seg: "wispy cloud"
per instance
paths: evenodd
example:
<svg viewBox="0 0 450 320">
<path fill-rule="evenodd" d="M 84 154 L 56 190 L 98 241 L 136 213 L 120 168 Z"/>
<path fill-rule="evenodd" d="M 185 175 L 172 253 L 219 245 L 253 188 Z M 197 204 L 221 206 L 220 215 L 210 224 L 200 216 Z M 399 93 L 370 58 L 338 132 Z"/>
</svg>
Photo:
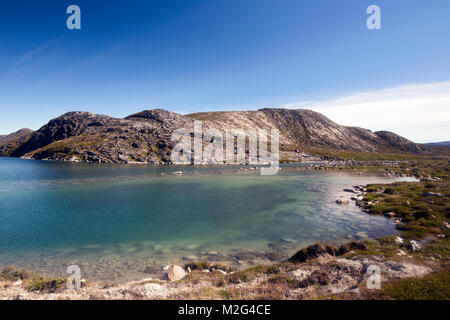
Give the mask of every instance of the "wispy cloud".
<svg viewBox="0 0 450 320">
<path fill-rule="evenodd" d="M 342 125 L 363 127 L 374 130 L 387 130 L 395 132 L 417 142 L 427 142 L 445 140 L 450 140 L 450 81 L 424 84 L 415 84 L 351 94 L 340 98 L 321 101 L 301 101 L 284 105 L 285 108 L 308 108 L 322 113 L 331 119 Z"/>
<path fill-rule="evenodd" d="M 49 41 L 34 48 L 27 52 L 23 55 L 15 62 L 14 67 L 17 67 L 29 61 L 33 58 L 41 53 L 54 44 L 58 39 L 54 39 L 50 41 Z"/>
</svg>

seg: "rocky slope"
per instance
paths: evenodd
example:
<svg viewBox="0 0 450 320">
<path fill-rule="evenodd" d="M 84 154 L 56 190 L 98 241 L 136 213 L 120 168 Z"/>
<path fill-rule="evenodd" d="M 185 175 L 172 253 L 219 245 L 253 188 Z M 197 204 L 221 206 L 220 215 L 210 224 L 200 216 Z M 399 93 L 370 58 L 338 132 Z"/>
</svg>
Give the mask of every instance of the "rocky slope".
<svg viewBox="0 0 450 320">
<path fill-rule="evenodd" d="M 183 115 L 160 109 L 141 111 L 122 119 L 85 112 L 70 112 L 52 120 L 37 131 L 23 130 L 0 139 L 0 156 L 6 156 L 53 160 L 116 163 L 170 163 L 170 152 L 174 145 L 170 138 L 173 131 L 183 127 L 192 132 L 194 120 L 202 120 L 204 130 L 214 128 L 223 132 L 227 129 L 236 128 L 246 130 L 263 129 L 267 130 L 276 129 L 280 130 L 280 149 L 295 157 L 295 153 L 300 153 L 309 147 L 326 148 L 342 150 L 373 152 L 410 153 L 419 154 L 430 152 L 431 147 L 416 144 L 393 133 L 384 131 L 376 132 L 361 128 L 341 126 L 319 113 L 310 110 L 262 109 L 255 111 L 229 112 L 208 112 Z"/>
<path fill-rule="evenodd" d="M 432 146 L 448 147 L 450 147 L 450 141 L 441 141 L 443 142 L 427 143 L 427 145 Z"/>
<path fill-rule="evenodd" d="M 4 136 L 0 136 L 0 155 L 5 157 L 9 156 L 13 156 L 15 150 L 28 141 L 32 135 L 33 135 L 34 131 L 30 129 L 25 128 L 17 131 L 9 135 Z"/>
</svg>

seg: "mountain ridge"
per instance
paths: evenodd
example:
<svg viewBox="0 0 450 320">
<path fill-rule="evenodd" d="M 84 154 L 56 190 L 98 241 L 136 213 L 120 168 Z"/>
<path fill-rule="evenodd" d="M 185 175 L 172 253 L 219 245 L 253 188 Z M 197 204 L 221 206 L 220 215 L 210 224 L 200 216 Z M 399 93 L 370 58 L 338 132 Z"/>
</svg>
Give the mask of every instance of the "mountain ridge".
<svg viewBox="0 0 450 320">
<path fill-rule="evenodd" d="M 170 153 L 174 145 L 170 138 L 173 131 L 182 127 L 193 133 L 194 120 L 202 121 L 203 130 L 214 128 L 224 132 L 228 129 L 236 128 L 245 130 L 266 129 L 264 130 L 278 129 L 280 133 L 280 150 L 286 154 L 303 152 L 310 147 L 362 152 L 376 152 L 404 153 L 420 155 L 434 152 L 432 147 L 417 144 L 392 132 L 384 131 L 373 132 L 365 128 L 341 126 L 320 113 L 305 109 L 294 109 L 265 108 L 252 111 L 226 111 L 204 112 L 183 115 L 162 109 L 144 110 L 121 119 L 82 111 L 69 112 L 51 120 L 37 131 L 28 130 L 14 133 L 0 139 L 0 156 L 19 157 L 46 160 L 117 163 L 170 163 Z"/>
<path fill-rule="evenodd" d="M 431 146 L 437 146 L 450 147 L 450 141 L 442 141 L 438 142 L 426 143 L 426 145 Z"/>
</svg>

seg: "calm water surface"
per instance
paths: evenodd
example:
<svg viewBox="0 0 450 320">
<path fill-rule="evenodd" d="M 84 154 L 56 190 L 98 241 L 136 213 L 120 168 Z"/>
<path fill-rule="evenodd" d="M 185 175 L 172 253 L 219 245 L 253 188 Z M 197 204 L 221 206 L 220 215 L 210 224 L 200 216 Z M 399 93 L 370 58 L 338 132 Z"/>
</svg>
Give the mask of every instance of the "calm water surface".
<svg viewBox="0 0 450 320">
<path fill-rule="evenodd" d="M 325 241 L 337 244 L 355 238 L 376 237 L 395 233 L 394 225 L 389 219 L 363 214 L 355 205 L 339 206 L 333 202 L 341 196 L 350 197 L 341 190 L 357 184 L 393 182 L 391 178 L 357 175 L 335 172 L 308 172 L 296 170 L 281 170 L 277 176 L 260 176 L 258 171 L 234 172 L 228 168 L 223 172 L 216 167 L 175 167 L 167 166 L 76 164 L 0 158 L 0 268 L 11 264 L 52 275 L 63 275 L 68 265 L 79 264 L 86 279 L 122 281 L 159 275 L 163 266 L 169 263 L 185 263 L 190 260 L 217 261 L 237 266 L 268 262 L 289 256 L 299 248 L 317 241 Z M 184 176 L 160 176 L 162 172 L 179 171 L 185 172 Z"/>
</svg>

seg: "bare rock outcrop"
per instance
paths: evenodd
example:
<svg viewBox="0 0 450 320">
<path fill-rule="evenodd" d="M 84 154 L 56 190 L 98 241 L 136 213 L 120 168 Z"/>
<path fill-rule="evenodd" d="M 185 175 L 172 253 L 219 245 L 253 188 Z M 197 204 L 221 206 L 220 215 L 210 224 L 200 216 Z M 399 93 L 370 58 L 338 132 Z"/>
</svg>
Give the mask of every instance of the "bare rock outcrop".
<svg viewBox="0 0 450 320">
<path fill-rule="evenodd" d="M 267 130 L 278 129 L 280 133 L 280 150 L 285 158 L 298 159 L 298 155 L 311 148 L 373 152 L 396 152 L 423 153 L 431 147 L 416 144 L 393 133 L 382 131 L 374 133 L 366 129 L 342 126 L 332 121 L 320 113 L 302 109 L 294 110 L 286 109 L 267 108 L 254 111 L 206 112 L 184 115 L 161 109 L 146 110 L 121 119 L 87 112 L 70 112 L 52 120 L 35 132 L 25 129 L 8 136 L 0 138 L 0 156 L 20 157 L 38 159 L 83 162 L 128 163 L 171 163 L 170 153 L 174 145 L 170 138 L 174 130 L 183 128 L 192 133 L 195 120 L 202 121 L 204 131 L 213 128 L 225 133 L 227 129 L 257 130 L 262 129 Z"/>
</svg>

